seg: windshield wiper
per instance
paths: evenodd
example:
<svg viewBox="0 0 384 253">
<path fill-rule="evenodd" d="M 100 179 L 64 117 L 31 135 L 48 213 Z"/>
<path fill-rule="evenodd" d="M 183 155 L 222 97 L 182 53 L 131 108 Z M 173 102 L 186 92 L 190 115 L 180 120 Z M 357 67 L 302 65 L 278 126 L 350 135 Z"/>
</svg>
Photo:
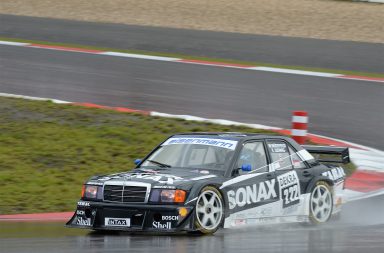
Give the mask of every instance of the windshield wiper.
<svg viewBox="0 0 384 253">
<path fill-rule="evenodd" d="M 161 167 L 171 168 L 171 165 L 166 164 L 153 160 L 145 160 L 148 161 L 157 165 Z"/>
</svg>

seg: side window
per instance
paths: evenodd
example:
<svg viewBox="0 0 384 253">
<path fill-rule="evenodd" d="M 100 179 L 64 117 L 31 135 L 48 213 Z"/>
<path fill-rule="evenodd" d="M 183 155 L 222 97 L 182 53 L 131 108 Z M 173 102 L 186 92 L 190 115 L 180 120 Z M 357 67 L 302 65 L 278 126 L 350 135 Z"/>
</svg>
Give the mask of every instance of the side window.
<svg viewBox="0 0 384 253">
<path fill-rule="evenodd" d="M 243 166 L 251 166 L 251 170 L 254 171 L 263 172 L 267 172 L 268 170 L 266 155 L 264 147 L 263 142 L 250 142 L 252 143 L 248 143 L 244 144 L 243 148 L 240 154 L 239 159 L 237 165 L 239 169 Z"/>
<path fill-rule="evenodd" d="M 303 169 L 307 168 L 306 164 L 303 161 L 291 147 L 289 145 L 289 152 L 291 156 L 291 161 L 293 165 L 293 168 L 296 169 Z"/>
<path fill-rule="evenodd" d="M 282 141 L 276 140 L 268 140 L 267 143 L 268 150 L 270 154 L 272 165 L 273 166 L 275 170 L 286 170 L 293 169 L 292 162 L 288 147 L 286 143 Z"/>
</svg>

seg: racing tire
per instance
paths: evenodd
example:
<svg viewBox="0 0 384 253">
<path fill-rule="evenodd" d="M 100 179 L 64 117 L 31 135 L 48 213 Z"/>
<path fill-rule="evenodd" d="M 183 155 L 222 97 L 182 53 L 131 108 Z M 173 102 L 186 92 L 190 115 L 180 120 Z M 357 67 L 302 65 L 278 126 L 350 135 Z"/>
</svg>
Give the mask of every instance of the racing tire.
<svg viewBox="0 0 384 253">
<path fill-rule="evenodd" d="M 315 185 L 311 191 L 310 199 L 309 204 L 309 222 L 314 225 L 321 224 L 327 222 L 331 218 L 333 209 L 333 201 L 332 190 L 330 186 L 326 182 L 322 181 L 318 181 Z"/>
<path fill-rule="evenodd" d="M 223 221 L 224 217 L 224 203 L 222 195 L 219 190 L 214 187 L 210 186 L 205 186 L 201 191 L 196 202 L 195 214 L 195 228 L 199 233 L 204 234 L 212 234 L 216 232 L 221 225 Z"/>
</svg>

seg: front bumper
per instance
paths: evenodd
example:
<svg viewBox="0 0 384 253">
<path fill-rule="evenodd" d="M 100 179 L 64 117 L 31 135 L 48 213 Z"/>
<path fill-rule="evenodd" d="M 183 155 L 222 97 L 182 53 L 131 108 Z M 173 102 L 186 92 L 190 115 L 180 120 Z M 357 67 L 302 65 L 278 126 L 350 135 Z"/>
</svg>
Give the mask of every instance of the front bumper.
<svg viewBox="0 0 384 253">
<path fill-rule="evenodd" d="M 167 232 L 194 231 L 193 210 L 193 206 L 167 205 L 134 204 L 120 203 L 92 202 L 93 201 L 79 201 L 75 212 L 71 219 L 66 224 L 67 227 L 84 228 L 98 230 L 140 231 Z"/>
</svg>

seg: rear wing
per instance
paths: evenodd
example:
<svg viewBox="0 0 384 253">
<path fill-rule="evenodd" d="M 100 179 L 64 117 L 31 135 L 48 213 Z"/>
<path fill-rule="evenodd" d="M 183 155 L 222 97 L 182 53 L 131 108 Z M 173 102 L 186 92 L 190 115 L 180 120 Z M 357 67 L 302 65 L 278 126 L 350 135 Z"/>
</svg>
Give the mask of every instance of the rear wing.
<svg viewBox="0 0 384 253">
<path fill-rule="evenodd" d="M 350 162 L 349 149 L 346 147 L 326 146 L 303 145 L 302 145 L 303 148 L 307 150 L 310 154 L 327 155 L 323 158 L 317 159 L 318 161 L 323 162 L 343 163 L 345 164 Z M 329 156 L 333 156 L 335 155 L 340 156 L 341 159 L 336 159 L 328 158 Z"/>
</svg>

